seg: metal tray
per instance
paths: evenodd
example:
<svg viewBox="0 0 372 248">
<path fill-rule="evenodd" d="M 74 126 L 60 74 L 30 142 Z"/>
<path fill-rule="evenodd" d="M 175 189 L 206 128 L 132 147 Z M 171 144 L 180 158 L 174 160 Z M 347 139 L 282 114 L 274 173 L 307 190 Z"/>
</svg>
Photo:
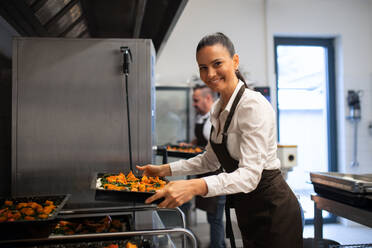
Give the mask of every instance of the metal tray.
<svg viewBox="0 0 372 248">
<path fill-rule="evenodd" d="M 353 193 L 360 194 L 372 194 L 372 174 L 363 174 L 359 175 L 353 174 L 346 174 L 334 172 L 311 172 L 310 175 L 311 182 L 316 184 L 323 185 L 330 187 L 335 188 Z"/>
<path fill-rule="evenodd" d="M 146 199 L 150 197 L 156 193 L 154 192 L 141 192 L 121 191 L 111 190 L 101 189 L 97 188 L 97 180 L 105 175 L 110 174 L 118 174 L 116 173 L 97 173 L 92 182 L 91 186 L 95 191 L 95 200 L 100 201 L 114 201 L 132 203 L 137 203 L 144 204 Z M 153 202 L 153 204 L 158 204 L 164 200 L 164 198 L 161 198 Z M 163 180 L 169 182 L 166 178 L 160 178 Z"/>
<path fill-rule="evenodd" d="M 22 202 L 27 202 L 32 201 L 41 204 L 48 200 L 53 201 L 56 207 L 52 213 L 46 219 L 26 220 L 25 219 L 12 221 L 0 222 L 0 239 L 30 238 L 34 238 L 45 237 L 49 236 L 56 223 L 55 221 L 54 221 L 59 212 L 65 204 L 70 196 L 70 194 L 64 195 L 51 195 L 29 196 L 16 197 L 0 198 L 0 206 L 4 205 L 5 200 L 11 200 L 15 204 Z"/>
<path fill-rule="evenodd" d="M 43 242 L 35 242 L 19 243 L 13 242 L 3 243 L 2 248 L 33 248 L 102 248 L 109 247 L 109 245 L 118 245 L 117 248 L 125 248 L 127 243 L 130 242 L 137 245 L 138 248 L 149 248 L 156 247 L 151 239 L 147 239 L 135 237 L 124 237 L 123 239 L 117 240 L 116 239 L 110 240 L 88 240 L 90 239 L 82 240 L 63 241 L 59 240 L 51 240 Z"/>
<path fill-rule="evenodd" d="M 372 244 L 349 244 L 347 245 L 330 245 L 329 248 L 372 248 Z"/>
<path fill-rule="evenodd" d="M 201 152 L 188 152 L 178 151 L 168 150 L 167 148 L 167 153 L 169 157 L 186 158 L 186 159 L 191 158 L 203 153 L 204 152 L 204 149 L 202 149 L 203 151 Z M 186 146 L 172 145 L 167 144 L 169 145 L 165 145 L 165 147 L 169 146 L 173 148 L 197 148 L 197 146 L 185 147 Z"/>
<path fill-rule="evenodd" d="M 62 235 L 76 235 L 80 234 L 103 233 L 109 233 L 130 231 L 134 229 L 133 226 L 133 219 L 131 214 L 122 214 L 124 213 L 116 214 L 111 214 L 109 215 L 101 213 L 101 214 L 82 215 L 66 216 L 61 216 L 57 217 L 58 221 L 56 227 L 52 230 L 51 236 Z M 63 230 L 63 225 L 61 229 L 60 227 L 61 222 L 68 222 L 66 230 Z M 109 220 L 109 222 L 105 225 L 103 220 Z M 120 223 L 117 222 L 120 221 Z"/>
<path fill-rule="evenodd" d="M 314 190 L 317 194 L 333 200 L 341 202 L 346 204 L 365 209 L 372 210 L 372 195 L 361 194 L 349 192 L 349 191 L 342 190 L 324 185 L 315 183 L 313 183 L 314 189 Z"/>
</svg>

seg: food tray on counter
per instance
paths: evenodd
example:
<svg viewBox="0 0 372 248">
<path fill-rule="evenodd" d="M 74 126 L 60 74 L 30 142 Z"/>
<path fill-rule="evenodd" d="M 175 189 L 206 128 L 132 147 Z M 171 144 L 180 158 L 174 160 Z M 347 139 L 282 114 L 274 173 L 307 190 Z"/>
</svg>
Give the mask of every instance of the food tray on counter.
<svg viewBox="0 0 372 248">
<path fill-rule="evenodd" d="M 111 240 L 105 240 L 103 241 L 99 240 L 94 241 L 90 240 L 78 241 L 77 240 L 73 241 L 66 242 L 66 241 L 62 242 L 59 240 L 54 240 L 56 241 L 51 240 L 48 242 L 34 243 L 30 242 L 26 243 L 15 243 L 9 242 L 0 247 L 23 248 L 128 248 L 126 247 L 135 248 L 133 247 L 142 248 L 151 248 L 155 247 L 153 240 L 148 239 L 133 237 L 132 238 L 128 237 L 129 238 L 118 240 L 115 239 Z M 127 244 L 130 243 L 131 245 Z"/>
<path fill-rule="evenodd" d="M 146 199 L 151 196 L 155 194 L 157 188 L 153 190 L 149 191 L 132 191 L 128 189 L 107 189 L 102 186 L 102 181 L 106 178 L 112 176 L 116 176 L 121 173 L 97 173 L 93 178 L 92 184 L 91 184 L 95 191 L 95 199 L 99 201 L 111 201 L 128 202 L 135 203 L 144 204 Z M 159 203 L 164 199 L 158 199 L 152 203 L 157 204 Z M 165 184 L 169 182 L 166 178 L 158 178 L 166 183 Z M 138 180 L 142 181 L 143 177 L 141 176 L 136 176 Z"/>
<path fill-rule="evenodd" d="M 335 172 L 311 172 L 310 175 L 311 182 L 317 184 L 322 185 L 341 190 L 348 191 L 352 193 L 361 194 L 372 194 L 372 174 L 347 174 Z"/>
<path fill-rule="evenodd" d="M 170 157 L 185 158 L 187 159 L 188 158 L 194 157 L 204 152 L 204 149 L 198 146 L 183 146 L 167 144 L 167 145 L 162 146 L 167 151 L 167 155 Z M 161 155 L 163 154 L 159 154 L 157 155 Z"/>
<path fill-rule="evenodd" d="M 82 234 L 105 233 L 109 233 L 131 231 L 133 230 L 133 219 L 131 214 L 112 214 L 108 215 L 104 214 L 89 216 L 69 216 L 63 217 L 61 216 L 57 218 L 58 221 L 51 234 L 52 236 L 61 235 L 77 235 Z"/>
<path fill-rule="evenodd" d="M 64 195 L 47 195 L 14 197 L 0 198 L 0 209 L 8 209 L 4 211 L 10 211 L 10 214 L 15 216 L 7 219 L 3 219 L 0 223 L 0 239 L 7 239 L 26 238 L 24 237 L 33 238 L 45 237 L 49 236 L 55 225 L 55 219 L 59 212 L 63 207 L 69 198 L 70 194 Z M 47 205 L 51 202 L 53 203 L 54 207 L 50 210 L 44 211 L 36 209 L 42 206 L 46 210 Z M 46 215 L 41 218 L 39 218 L 39 212 Z M 33 218 L 25 219 L 28 216 Z M 51 201 L 47 204 L 46 201 Z M 20 210 L 25 209 L 25 212 Z"/>
<path fill-rule="evenodd" d="M 372 248 L 372 244 L 350 244 L 348 245 L 330 245 L 329 248 Z"/>
<path fill-rule="evenodd" d="M 313 183 L 314 190 L 318 195 L 337 201 L 350 205 L 361 208 L 372 210 L 372 195 L 368 195 L 355 193 L 352 193 L 348 191 L 337 189 L 339 188 L 334 188 L 327 186 L 321 184 Z"/>
</svg>

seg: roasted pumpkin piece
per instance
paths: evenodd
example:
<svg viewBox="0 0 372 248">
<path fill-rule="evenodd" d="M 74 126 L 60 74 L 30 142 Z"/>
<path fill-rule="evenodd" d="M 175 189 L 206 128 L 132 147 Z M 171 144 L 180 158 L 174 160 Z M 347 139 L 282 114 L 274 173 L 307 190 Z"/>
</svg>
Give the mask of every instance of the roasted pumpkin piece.
<svg viewBox="0 0 372 248">
<path fill-rule="evenodd" d="M 4 205 L 8 206 L 12 206 L 13 205 L 13 201 L 7 200 L 4 202 Z"/>
<path fill-rule="evenodd" d="M 43 207 L 39 204 L 35 202 L 28 202 L 27 205 L 32 208 L 35 209 L 41 208 Z"/>
<path fill-rule="evenodd" d="M 126 188 L 122 186 L 118 186 L 113 184 L 105 184 L 104 188 L 108 190 L 120 190 L 118 191 L 122 190 L 125 190 Z"/>
<path fill-rule="evenodd" d="M 35 217 L 31 216 L 25 216 L 24 219 L 27 220 L 35 220 Z"/>
<path fill-rule="evenodd" d="M 44 207 L 43 212 L 43 213 L 48 215 L 54 210 L 54 206 L 52 205 L 51 205 Z"/>
<path fill-rule="evenodd" d="M 54 202 L 52 201 L 46 200 L 45 203 L 47 205 L 54 205 Z"/>
<path fill-rule="evenodd" d="M 29 207 L 25 207 L 27 208 L 22 208 L 20 211 L 21 213 L 29 216 L 31 215 L 35 215 L 35 210 Z"/>
<path fill-rule="evenodd" d="M 110 245 L 103 247 L 106 248 L 119 248 L 118 244 L 108 244 Z"/>
<path fill-rule="evenodd" d="M 127 242 L 126 247 L 127 248 L 137 248 L 137 245 L 130 242 Z"/>
<path fill-rule="evenodd" d="M 146 183 L 150 183 L 150 179 L 146 176 L 143 176 L 141 180 L 141 182 Z"/>
<path fill-rule="evenodd" d="M 146 185 L 144 184 L 140 184 L 138 188 L 139 191 L 141 192 L 145 192 L 146 190 Z"/>
<path fill-rule="evenodd" d="M 137 178 L 136 178 L 132 172 L 133 171 L 130 171 L 127 176 L 127 180 L 130 181 L 136 181 L 139 179 Z"/>
<path fill-rule="evenodd" d="M 138 192 L 139 191 L 137 187 L 132 187 L 131 190 L 133 192 Z"/>
<path fill-rule="evenodd" d="M 43 219 L 47 219 L 48 217 L 48 215 L 46 214 L 40 214 L 39 213 L 38 218 Z"/>
<path fill-rule="evenodd" d="M 20 212 L 18 211 L 17 211 L 13 213 L 13 218 L 16 220 L 21 219 L 22 216 Z"/>
<path fill-rule="evenodd" d="M 20 209 L 28 206 L 27 203 L 23 202 L 19 203 L 18 203 L 16 207 L 16 209 Z"/>
</svg>

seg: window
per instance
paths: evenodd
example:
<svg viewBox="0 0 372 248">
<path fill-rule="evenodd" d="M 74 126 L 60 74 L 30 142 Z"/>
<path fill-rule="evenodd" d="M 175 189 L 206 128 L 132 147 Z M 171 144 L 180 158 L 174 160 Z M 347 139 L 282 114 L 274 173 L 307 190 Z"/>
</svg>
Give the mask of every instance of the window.
<svg viewBox="0 0 372 248">
<path fill-rule="evenodd" d="M 335 108 L 335 80 L 333 39 L 295 38 L 275 37 L 275 53 L 277 84 L 277 115 L 279 144 L 287 145 L 297 145 L 297 165 L 288 174 L 287 182 L 298 196 L 302 205 L 307 223 L 312 222 L 314 215 L 314 205 L 310 198 L 310 194 L 313 193 L 313 187 L 309 182 L 309 171 L 337 171 L 336 113 Z M 330 220 L 334 220 L 334 217 L 324 216 Z"/>
</svg>

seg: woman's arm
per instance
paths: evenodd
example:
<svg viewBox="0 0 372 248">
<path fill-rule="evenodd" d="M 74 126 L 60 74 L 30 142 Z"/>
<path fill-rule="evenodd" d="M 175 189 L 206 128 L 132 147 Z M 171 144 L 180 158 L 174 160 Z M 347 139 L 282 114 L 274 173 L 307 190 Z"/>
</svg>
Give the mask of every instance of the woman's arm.
<svg viewBox="0 0 372 248">
<path fill-rule="evenodd" d="M 172 176 L 193 175 L 202 174 L 208 172 L 217 170 L 220 166 L 220 164 L 215 154 L 209 144 L 208 144 L 204 153 L 189 159 L 185 160 L 180 160 L 176 162 L 170 163 L 170 168 L 172 175 Z"/>
</svg>

